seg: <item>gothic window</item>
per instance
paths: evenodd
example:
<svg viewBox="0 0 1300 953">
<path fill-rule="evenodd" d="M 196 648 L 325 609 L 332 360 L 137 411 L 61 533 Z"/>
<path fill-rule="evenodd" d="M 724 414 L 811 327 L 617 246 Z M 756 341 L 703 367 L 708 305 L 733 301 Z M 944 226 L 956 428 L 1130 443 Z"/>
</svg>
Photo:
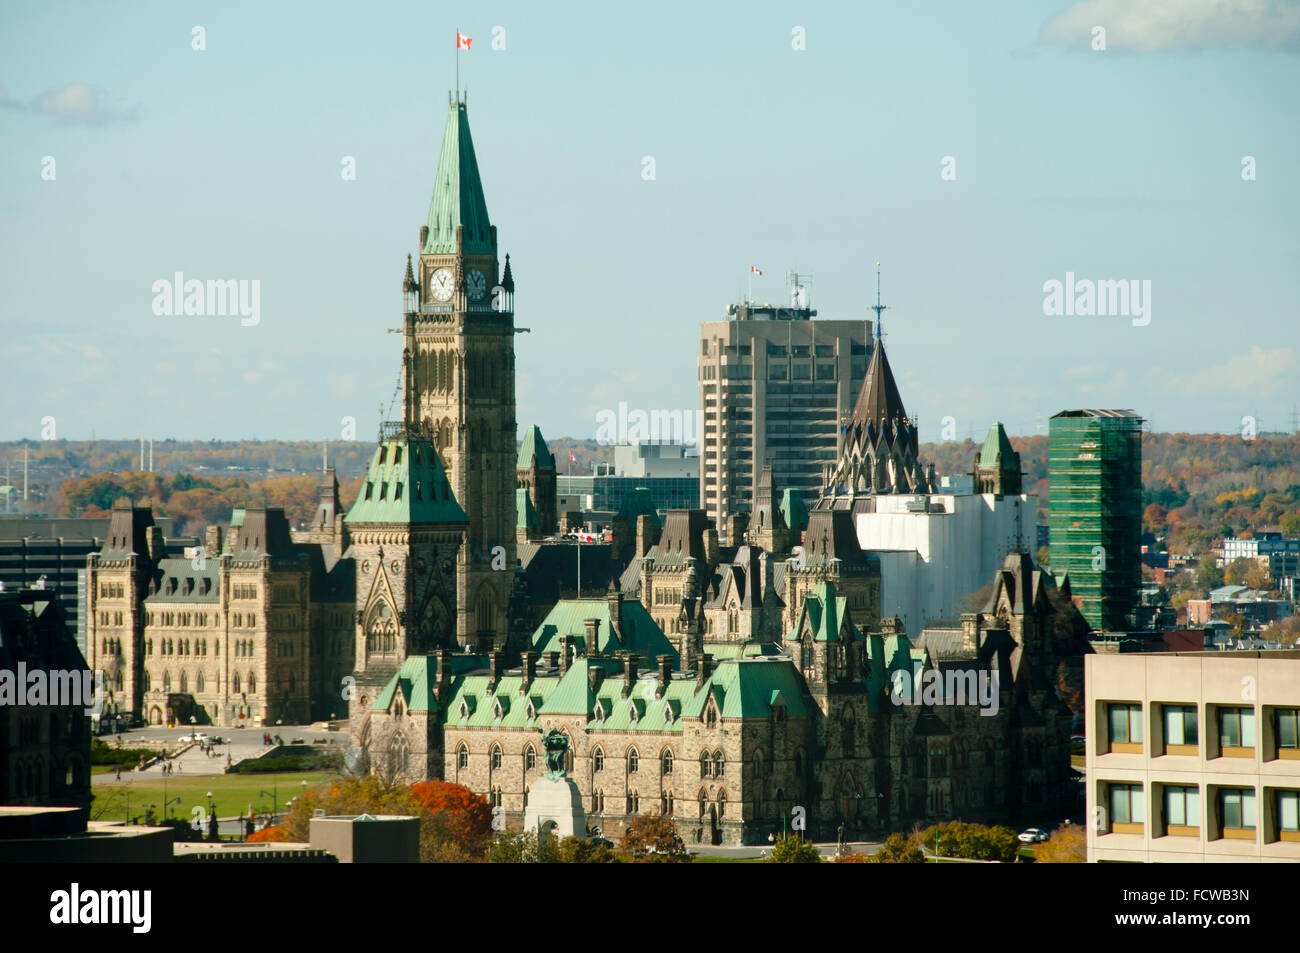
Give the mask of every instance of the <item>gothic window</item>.
<svg viewBox="0 0 1300 953">
<path fill-rule="evenodd" d="M 480 591 L 476 604 L 476 622 L 479 632 L 495 631 L 492 595 L 486 586 Z"/>
<path fill-rule="evenodd" d="M 403 731 L 396 731 L 390 740 L 388 753 L 390 770 L 395 774 L 403 774 L 408 770 L 409 762 L 409 743 Z"/>
<path fill-rule="evenodd" d="M 855 726 L 853 718 L 853 713 L 850 711 L 845 713 L 844 719 L 842 725 L 842 739 L 844 754 L 845 757 L 853 757 L 856 751 Z"/>
<path fill-rule="evenodd" d="M 171 692 L 171 678 L 169 672 L 164 672 L 163 686 L 163 690 L 166 694 Z"/>
<path fill-rule="evenodd" d="M 149 673 L 146 669 L 143 674 L 143 688 L 146 692 L 151 690 L 151 682 Z"/>
<path fill-rule="evenodd" d="M 759 779 L 763 777 L 763 760 L 761 752 L 755 752 L 753 760 L 753 776 L 755 779 Z"/>
<path fill-rule="evenodd" d="M 713 760 L 714 776 L 719 777 L 723 777 L 725 764 L 722 751 L 719 749 L 713 754 Z"/>
<path fill-rule="evenodd" d="M 661 757 L 662 769 L 662 773 L 666 775 L 672 773 L 673 767 L 673 752 L 669 749 L 665 749 Z"/>
<path fill-rule="evenodd" d="M 637 773 L 639 765 L 639 752 L 634 748 L 629 751 L 627 758 L 627 769 L 629 774 Z"/>
<path fill-rule="evenodd" d="M 810 634 L 803 639 L 801 646 L 801 668 L 807 672 L 812 670 L 814 665 L 814 659 L 813 642 Z"/>
<path fill-rule="evenodd" d="M 717 717 L 717 713 L 716 708 L 711 704 L 706 711 L 706 725 L 710 728 L 716 727 Z"/>
<path fill-rule="evenodd" d="M 379 601 L 371 609 L 366 626 L 367 651 L 383 654 L 395 651 L 397 631 L 396 622 L 391 609 L 387 602 Z"/>
<path fill-rule="evenodd" d="M 604 769 L 604 751 L 598 746 L 593 752 L 593 770 L 596 772 L 602 772 Z"/>
<path fill-rule="evenodd" d="M 256 693 L 256 678 L 254 673 L 250 671 L 247 676 L 248 692 L 252 693 Z"/>
<path fill-rule="evenodd" d="M 701 776 L 705 778 L 712 776 L 712 761 L 709 753 L 706 751 L 700 753 L 700 764 Z"/>
<path fill-rule="evenodd" d="M 197 676 L 196 683 L 196 689 L 198 693 L 203 693 L 205 689 L 204 675 L 201 671 Z"/>
<path fill-rule="evenodd" d="M 469 752 L 467 746 L 462 742 L 457 749 L 457 766 L 460 770 L 468 768 L 469 756 Z"/>
<path fill-rule="evenodd" d="M 536 750 L 530 743 L 525 749 L 524 753 L 525 769 L 527 771 L 536 769 Z"/>
<path fill-rule="evenodd" d="M 720 819 L 725 816 L 726 810 L 727 797 L 725 791 L 723 791 L 718 793 L 717 806 L 717 812 Z"/>
<path fill-rule="evenodd" d="M 241 694 L 241 680 L 239 672 L 234 672 L 232 685 L 234 694 Z"/>
<path fill-rule="evenodd" d="M 491 767 L 494 769 L 500 769 L 502 766 L 502 750 L 498 744 L 493 744 L 491 751 Z"/>
</svg>

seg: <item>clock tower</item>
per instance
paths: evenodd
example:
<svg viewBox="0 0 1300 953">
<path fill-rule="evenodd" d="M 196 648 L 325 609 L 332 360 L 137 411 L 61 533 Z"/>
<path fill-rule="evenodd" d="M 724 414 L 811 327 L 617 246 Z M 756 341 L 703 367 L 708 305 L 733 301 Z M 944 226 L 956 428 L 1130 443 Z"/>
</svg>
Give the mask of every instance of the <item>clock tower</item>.
<svg viewBox="0 0 1300 953">
<path fill-rule="evenodd" d="M 455 100 L 450 105 L 426 224 L 420 228 L 418 266 L 408 257 L 404 289 L 403 407 L 405 424 L 430 434 L 456 497 L 468 517 L 468 537 L 457 558 L 457 641 L 480 649 L 507 648 L 507 608 L 515 566 L 515 468 L 516 432 L 513 283 L 508 255 L 501 269 L 495 226 L 490 223 L 464 102 Z"/>
</svg>

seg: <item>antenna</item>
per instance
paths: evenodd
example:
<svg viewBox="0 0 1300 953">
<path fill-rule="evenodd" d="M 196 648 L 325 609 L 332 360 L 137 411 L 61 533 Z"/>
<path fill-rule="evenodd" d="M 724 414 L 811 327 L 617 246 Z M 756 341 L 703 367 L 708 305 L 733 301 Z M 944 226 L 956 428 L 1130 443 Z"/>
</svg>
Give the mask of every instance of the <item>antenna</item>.
<svg viewBox="0 0 1300 953">
<path fill-rule="evenodd" d="M 878 344 L 881 342 L 882 335 L 881 326 L 881 320 L 882 312 L 888 308 L 881 303 L 881 280 L 880 263 L 878 260 L 877 265 L 877 304 L 871 308 L 876 314 L 876 340 Z"/>
<path fill-rule="evenodd" d="M 812 273 L 802 274 L 793 270 L 786 270 L 785 278 L 790 290 L 790 302 L 792 308 L 809 308 L 809 298 L 808 289 L 813 285 L 813 277 Z"/>
</svg>

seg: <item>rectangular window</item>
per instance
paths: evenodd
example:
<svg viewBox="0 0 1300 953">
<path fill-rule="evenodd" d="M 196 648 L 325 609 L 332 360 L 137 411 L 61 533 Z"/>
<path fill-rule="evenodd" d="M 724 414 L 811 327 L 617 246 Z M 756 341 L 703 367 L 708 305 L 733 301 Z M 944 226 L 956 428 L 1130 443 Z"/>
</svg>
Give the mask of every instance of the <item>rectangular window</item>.
<svg viewBox="0 0 1300 953">
<path fill-rule="evenodd" d="M 1196 786 L 1166 786 L 1164 790 L 1165 798 L 1165 812 L 1166 834 L 1176 836 L 1196 836 L 1200 825 L 1199 792 Z"/>
<path fill-rule="evenodd" d="M 1142 753 L 1142 709 L 1139 704 L 1109 704 L 1110 751 L 1120 753 Z"/>
<path fill-rule="evenodd" d="M 826 363 L 818 363 L 816 375 L 817 380 L 835 380 L 835 365 Z"/>
<path fill-rule="evenodd" d="M 1163 705 L 1165 744 L 1165 755 L 1197 755 L 1198 741 L 1197 708 L 1193 706 Z"/>
<path fill-rule="evenodd" d="M 1219 730 L 1219 738 L 1222 755 L 1226 757 L 1252 757 L 1255 744 L 1255 714 L 1253 708 L 1234 708 L 1218 708 Z"/>
<path fill-rule="evenodd" d="M 1274 715 L 1276 743 L 1278 751 L 1277 756 L 1281 759 L 1300 760 L 1300 709 L 1276 709 Z"/>
<path fill-rule="evenodd" d="M 1224 838 L 1253 839 L 1256 825 L 1256 806 L 1255 791 L 1251 789 L 1221 789 L 1220 794 L 1220 804 Z"/>
<path fill-rule="evenodd" d="M 1278 791 L 1276 793 L 1279 840 L 1286 841 L 1300 841 L 1300 791 Z"/>
<path fill-rule="evenodd" d="M 803 363 L 794 363 L 792 373 L 792 379 L 797 380 L 809 380 L 811 373 L 810 365 Z"/>
<path fill-rule="evenodd" d="M 769 380 L 787 380 L 787 367 L 782 364 L 771 364 L 769 367 Z"/>
<path fill-rule="evenodd" d="M 1139 784 L 1112 784 L 1108 787 L 1111 812 L 1111 822 L 1110 829 L 1112 833 L 1142 833 L 1145 813 L 1143 787 Z"/>
</svg>

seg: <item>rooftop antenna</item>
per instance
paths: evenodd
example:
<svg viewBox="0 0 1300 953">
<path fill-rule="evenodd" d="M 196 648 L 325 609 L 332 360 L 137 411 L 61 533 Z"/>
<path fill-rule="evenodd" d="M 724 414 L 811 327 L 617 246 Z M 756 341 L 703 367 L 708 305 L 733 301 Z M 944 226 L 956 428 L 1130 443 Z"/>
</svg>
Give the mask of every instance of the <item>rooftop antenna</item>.
<svg viewBox="0 0 1300 953">
<path fill-rule="evenodd" d="M 876 314 L 876 340 L 877 344 L 881 343 L 882 336 L 881 325 L 881 318 L 882 312 L 888 307 L 881 304 L 881 292 L 880 288 L 881 280 L 880 263 L 878 260 L 877 265 L 877 304 L 871 308 Z"/>
</svg>

